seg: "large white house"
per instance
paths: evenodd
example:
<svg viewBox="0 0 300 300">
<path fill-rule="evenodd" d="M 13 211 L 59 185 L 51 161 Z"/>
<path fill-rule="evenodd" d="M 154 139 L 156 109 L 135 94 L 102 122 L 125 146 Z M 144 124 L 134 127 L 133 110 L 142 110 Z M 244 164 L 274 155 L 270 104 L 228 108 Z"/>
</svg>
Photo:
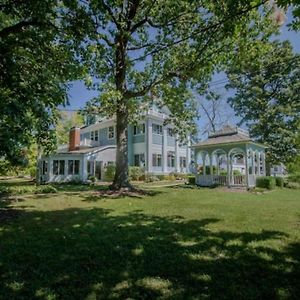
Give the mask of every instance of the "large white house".
<svg viewBox="0 0 300 300">
<path fill-rule="evenodd" d="M 69 143 L 58 147 L 57 151 L 48 157 L 42 157 L 39 162 L 40 170 L 40 180 L 44 182 L 59 182 L 70 181 L 74 179 L 79 179 L 85 182 L 90 175 L 95 176 L 100 180 L 104 180 L 104 175 L 105 167 L 110 164 L 114 164 L 116 159 L 116 137 L 115 118 L 89 121 L 83 128 L 71 128 Z M 128 125 L 128 158 L 129 166 L 139 166 L 144 168 L 146 172 L 154 175 L 163 174 L 168 174 L 172 172 L 181 173 L 186 173 L 191 160 L 190 139 L 188 136 L 186 142 L 181 144 L 174 130 L 172 125 L 165 126 L 164 122 L 168 116 L 168 110 L 164 109 L 160 110 L 153 108 L 144 114 L 144 118 L 136 125 Z"/>
</svg>

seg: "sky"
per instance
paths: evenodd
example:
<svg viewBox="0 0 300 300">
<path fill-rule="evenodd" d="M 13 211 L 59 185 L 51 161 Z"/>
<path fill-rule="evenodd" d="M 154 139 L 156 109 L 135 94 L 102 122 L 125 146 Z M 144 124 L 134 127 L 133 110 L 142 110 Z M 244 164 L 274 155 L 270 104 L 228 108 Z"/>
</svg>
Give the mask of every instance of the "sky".
<svg viewBox="0 0 300 300">
<path fill-rule="evenodd" d="M 70 105 L 63 109 L 70 110 L 77 110 L 84 107 L 87 101 L 96 96 L 97 96 L 98 92 L 87 89 L 82 81 L 74 81 L 69 92 L 69 99 Z M 281 40 L 289 40 L 293 46 L 295 52 L 300 53 L 300 32 L 296 32 L 289 30 L 286 24 L 290 22 L 292 18 L 290 12 L 287 15 L 285 23 L 281 28 L 280 35 L 275 38 Z M 222 95 L 222 97 L 226 99 L 232 95 L 232 92 L 227 92 L 224 87 L 226 83 L 226 77 L 224 73 L 220 73 L 214 75 L 212 79 L 211 86 L 214 90 Z M 197 122 L 198 127 L 200 134 L 202 129 L 207 121 L 203 115 Z M 234 112 L 232 110 L 228 104 L 225 107 L 229 115 L 234 116 Z M 233 117 L 230 122 L 233 126 L 238 122 L 237 118 Z"/>
</svg>

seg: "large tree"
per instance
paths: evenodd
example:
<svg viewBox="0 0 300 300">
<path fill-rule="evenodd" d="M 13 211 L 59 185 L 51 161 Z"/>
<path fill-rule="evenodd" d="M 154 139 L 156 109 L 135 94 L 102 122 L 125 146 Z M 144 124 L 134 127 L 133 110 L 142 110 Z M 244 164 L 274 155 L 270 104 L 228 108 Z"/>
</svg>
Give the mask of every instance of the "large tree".
<svg viewBox="0 0 300 300">
<path fill-rule="evenodd" d="M 0 136 L 0 155 L 14 162 L 18 156 L 23 156 L 23 151 L 33 143 L 37 143 L 47 149 L 52 148 L 55 137 L 54 125 L 57 119 L 56 106 L 67 103 L 67 82 L 79 76 L 73 53 L 68 44 L 70 30 L 65 31 L 61 17 L 62 9 L 58 0 L 47 0 L 43 1 L 29 0 L 25 1 L 19 0 L 1 0 L 0 5 Z"/>
<path fill-rule="evenodd" d="M 168 106 L 171 112 L 170 118 L 177 126 L 178 131 L 191 130 L 195 110 L 188 89 L 209 80 L 213 72 L 230 57 L 230 55 L 249 40 L 259 37 L 264 39 L 262 32 L 267 28 L 266 24 L 270 21 L 264 18 L 267 11 L 262 6 L 268 1 L 231 1 L 214 1 L 204 0 L 200 1 L 178 0 L 115 0 L 107 1 L 103 0 L 79 1 L 66 1 L 68 8 L 66 12 L 67 20 L 81 35 L 83 41 L 75 46 L 81 49 L 79 53 L 88 66 L 91 77 L 95 78 L 99 87 L 100 95 L 89 104 L 89 110 L 111 116 L 116 115 L 116 137 L 117 145 L 116 172 L 112 188 L 117 189 L 130 186 L 128 179 L 127 140 L 127 128 L 129 121 L 134 119 L 154 103 L 158 106 Z"/>
<path fill-rule="evenodd" d="M 294 53 L 292 47 L 289 42 L 276 42 L 268 43 L 257 43 L 257 50 L 250 53 L 247 58 L 237 59 L 236 63 L 232 65 L 228 72 L 229 82 L 228 88 L 233 88 L 236 94 L 228 100 L 236 112 L 249 127 L 251 135 L 259 141 L 270 145 L 267 150 L 269 162 L 276 163 L 281 162 L 286 163 L 292 160 L 299 150 L 297 146 L 297 134 L 299 126 L 300 108 L 300 55 Z"/>
</svg>

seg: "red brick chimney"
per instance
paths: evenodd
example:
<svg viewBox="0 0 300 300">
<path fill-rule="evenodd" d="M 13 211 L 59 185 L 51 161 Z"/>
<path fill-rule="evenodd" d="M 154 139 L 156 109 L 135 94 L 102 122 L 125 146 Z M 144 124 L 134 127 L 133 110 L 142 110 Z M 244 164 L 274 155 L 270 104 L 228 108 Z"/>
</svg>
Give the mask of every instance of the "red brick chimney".
<svg viewBox="0 0 300 300">
<path fill-rule="evenodd" d="M 74 127 L 73 126 L 70 130 L 69 137 L 69 151 L 79 150 L 80 140 L 80 128 Z"/>
</svg>

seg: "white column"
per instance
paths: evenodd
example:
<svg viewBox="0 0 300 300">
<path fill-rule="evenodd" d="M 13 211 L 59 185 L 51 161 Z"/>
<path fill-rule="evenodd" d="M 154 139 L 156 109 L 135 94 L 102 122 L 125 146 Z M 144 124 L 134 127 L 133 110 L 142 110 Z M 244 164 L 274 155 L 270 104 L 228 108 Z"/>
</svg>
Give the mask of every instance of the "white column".
<svg viewBox="0 0 300 300">
<path fill-rule="evenodd" d="M 167 163 L 167 127 L 164 127 L 163 130 L 163 139 L 162 156 L 162 167 L 163 173 L 168 173 L 167 170 L 168 170 Z"/>
<path fill-rule="evenodd" d="M 180 172 L 180 160 L 179 147 L 179 143 L 178 134 L 176 134 L 175 137 L 175 172 L 178 173 Z"/>
<path fill-rule="evenodd" d="M 88 179 L 87 164 L 87 158 L 88 157 L 84 156 L 82 158 L 82 181 L 86 181 Z M 101 175 L 102 177 L 102 174 Z"/>
<path fill-rule="evenodd" d="M 213 173 L 213 166 L 212 162 L 213 158 L 212 154 L 209 155 L 210 161 L 210 174 L 212 177 Z"/>
<path fill-rule="evenodd" d="M 248 164 L 248 154 L 246 150 L 245 159 L 245 167 L 246 183 L 247 187 L 249 187 L 249 171 L 248 167 L 249 169 Z"/>
<path fill-rule="evenodd" d="M 220 163 L 219 156 L 220 155 L 216 154 L 216 174 L 219 175 L 220 175 L 220 171 L 219 164 Z"/>
<path fill-rule="evenodd" d="M 262 154 L 262 175 L 265 176 L 266 176 L 266 169 L 265 158 L 265 154 Z"/>
<path fill-rule="evenodd" d="M 255 152 L 251 151 L 251 159 L 252 173 L 251 171 L 252 175 L 255 175 L 255 164 L 254 153 Z"/>
<path fill-rule="evenodd" d="M 202 167 L 203 171 L 203 175 L 206 175 L 206 154 L 202 154 L 202 159 L 203 163 Z"/>
<path fill-rule="evenodd" d="M 191 156 L 191 147 L 190 149 L 191 145 L 190 136 L 188 136 L 187 139 L 187 144 L 186 159 L 186 172 L 189 173 L 190 173 Z"/>
<path fill-rule="evenodd" d="M 152 172 L 152 122 L 149 118 L 147 121 L 147 145 L 146 143 L 147 149 L 146 147 L 147 155 L 147 170 L 148 172 Z"/>
</svg>

